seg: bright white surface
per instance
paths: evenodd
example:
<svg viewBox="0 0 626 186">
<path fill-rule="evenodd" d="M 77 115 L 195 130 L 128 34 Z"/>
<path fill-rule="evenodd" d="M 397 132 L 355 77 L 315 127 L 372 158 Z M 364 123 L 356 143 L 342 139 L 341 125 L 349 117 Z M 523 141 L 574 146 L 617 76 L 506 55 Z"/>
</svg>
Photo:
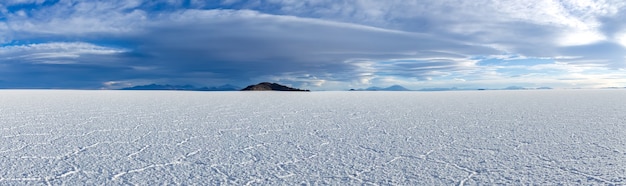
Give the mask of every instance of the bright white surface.
<svg viewBox="0 0 626 186">
<path fill-rule="evenodd" d="M 345 185 L 372 184 L 391 185 L 536 184 L 543 185 L 570 184 L 626 184 L 626 90 L 480 91 L 450 92 L 172 92 L 146 91 L 79 91 L 1 90 L 0 98 L 0 185 L 29 184 L 75 185 L 112 184 L 139 184 L 143 185 L 174 184 L 293 185 L 298 184 Z"/>
</svg>

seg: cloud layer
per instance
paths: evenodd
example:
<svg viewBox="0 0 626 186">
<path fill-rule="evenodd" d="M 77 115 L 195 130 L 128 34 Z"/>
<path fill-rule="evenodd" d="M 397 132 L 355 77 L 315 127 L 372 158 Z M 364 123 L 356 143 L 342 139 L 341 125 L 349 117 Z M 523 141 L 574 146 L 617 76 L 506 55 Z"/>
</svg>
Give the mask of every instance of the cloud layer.
<svg viewBox="0 0 626 186">
<path fill-rule="evenodd" d="M 12 0 L 0 5 L 0 87 L 11 88 L 113 88 L 151 83 L 218 85 L 228 83 L 242 85 L 264 81 L 275 81 L 315 90 L 330 90 L 399 84 L 415 89 L 437 87 L 499 88 L 514 85 L 518 86 L 589 87 L 626 86 L 626 28 L 623 21 L 626 16 L 626 2 L 606 0 L 523 1 L 505 2 L 482 0 L 462 2 L 450 0 L 435 1 L 403 0 L 378 1 L 370 0 L 339 0 L 327 1 L 311 0 L 291 1 L 283 0 L 161 1 L 122 0 L 116 1 L 30 0 Z"/>
</svg>

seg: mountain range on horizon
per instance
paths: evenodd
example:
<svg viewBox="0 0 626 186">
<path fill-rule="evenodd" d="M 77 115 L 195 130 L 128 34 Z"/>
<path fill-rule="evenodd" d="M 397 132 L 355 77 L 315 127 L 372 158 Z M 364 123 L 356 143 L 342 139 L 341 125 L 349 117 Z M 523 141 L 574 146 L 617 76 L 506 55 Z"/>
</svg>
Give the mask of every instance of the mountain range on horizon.
<svg viewBox="0 0 626 186">
<path fill-rule="evenodd" d="M 192 85 L 171 85 L 167 84 L 163 85 L 159 84 L 150 84 L 146 85 L 141 85 L 130 87 L 126 87 L 119 90 L 171 90 L 192 91 L 237 91 L 241 89 L 240 87 L 233 85 L 227 84 L 219 86 L 205 87 L 196 87 Z"/>
<path fill-rule="evenodd" d="M 352 91 L 411 91 L 411 90 L 399 85 L 394 85 L 384 88 L 379 87 L 375 86 L 370 87 L 363 89 L 349 89 Z"/>
<path fill-rule="evenodd" d="M 309 91 L 307 90 L 302 90 L 281 85 L 276 83 L 263 82 L 258 84 L 248 86 L 244 88 L 235 85 L 227 84 L 219 86 L 203 87 L 198 87 L 191 85 L 186 85 L 154 84 L 141 85 L 129 87 L 118 89 L 119 90 L 163 90 L 186 91 L 229 91 L 252 90 L 266 90 L 289 91 Z M 351 91 L 443 91 L 476 90 L 538 90 L 553 89 L 550 87 L 543 87 L 531 88 L 519 86 L 511 86 L 499 89 L 486 89 L 480 88 L 476 89 L 468 88 L 459 88 L 455 87 L 449 88 L 425 88 L 413 90 L 404 87 L 400 85 L 394 85 L 387 87 L 382 87 L 374 86 L 366 88 L 354 89 L 348 89 Z M 623 88 L 621 87 L 608 87 L 611 88 Z"/>
<path fill-rule="evenodd" d="M 205 87 L 198 87 L 191 85 L 184 85 L 156 84 L 140 85 L 118 89 L 121 90 L 166 90 L 189 91 L 228 91 L 251 90 L 262 90 L 297 91 L 309 91 L 307 90 L 302 90 L 289 87 L 275 83 L 263 82 L 258 84 L 249 86 L 245 88 L 243 88 L 233 85 L 227 84 L 219 86 Z M 363 89 L 349 89 L 352 91 L 413 91 L 411 90 L 399 85 L 393 85 L 388 87 L 380 87 L 374 86 Z"/>
<path fill-rule="evenodd" d="M 141 85 L 119 89 L 120 90 L 162 90 L 185 91 L 245 91 L 310 91 L 308 90 L 304 90 L 290 87 L 275 83 L 265 82 L 261 83 L 247 86 L 246 88 L 242 88 L 234 85 L 227 84 L 219 86 L 207 87 L 198 87 L 191 85 L 176 85 L 164 84 L 166 85 L 159 84 L 155 84 Z"/>
</svg>

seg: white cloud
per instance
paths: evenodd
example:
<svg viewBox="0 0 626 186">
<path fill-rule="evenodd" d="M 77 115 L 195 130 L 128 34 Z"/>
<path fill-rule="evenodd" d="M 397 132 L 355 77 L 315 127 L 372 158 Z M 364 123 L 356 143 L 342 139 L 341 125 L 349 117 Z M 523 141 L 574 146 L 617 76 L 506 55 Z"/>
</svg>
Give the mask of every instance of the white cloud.
<svg viewBox="0 0 626 186">
<path fill-rule="evenodd" d="M 6 61 L 16 61 L 28 63 L 55 64 L 67 64 L 78 63 L 77 58 L 81 57 L 81 55 L 111 55 L 125 52 L 125 50 L 99 46 L 93 44 L 78 42 L 69 43 L 63 42 L 58 42 L 56 43 L 43 43 L 39 44 L 17 45 L 0 47 L 0 58 Z"/>
<path fill-rule="evenodd" d="M 561 46 L 569 46 L 584 45 L 602 41 L 607 39 L 608 38 L 598 31 L 586 30 L 573 30 L 568 32 L 564 32 L 560 38 L 559 37 L 558 44 Z"/>
<path fill-rule="evenodd" d="M 9 6 L 13 5 L 22 4 L 41 4 L 45 2 L 47 0 L 4 0 L 3 3 Z"/>
<path fill-rule="evenodd" d="M 0 22 L 0 44 L 5 43 L 10 41 L 11 34 L 12 34 L 9 30 L 8 26 L 4 22 Z"/>
<path fill-rule="evenodd" d="M 586 64 L 570 64 L 562 62 L 554 62 L 556 63 L 548 64 L 542 64 L 525 67 L 526 68 L 530 70 L 540 71 L 551 70 L 557 70 L 562 71 L 568 73 L 581 73 L 586 71 L 603 70 L 607 70 L 605 69 L 607 68 L 602 65 Z"/>
<path fill-rule="evenodd" d="M 0 47 L 0 54 L 6 54 L 10 53 L 19 52 L 29 53 L 41 51 L 58 51 L 79 53 L 102 54 L 108 54 L 122 52 L 123 50 L 116 49 L 94 45 L 94 44 L 79 42 L 55 42 L 51 43 L 32 44 L 22 45 L 14 45 L 10 46 Z"/>
<path fill-rule="evenodd" d="M 603 26 L 600 18 L 614 16 L 625 8 L 626 2 L 617 0 L 566 0 L 560 1 L 554 0 L 538 1 L 532 0 L 510 1 L 488 1 L 484 0 L 470 1 L 442 0 L 438 1 L 400 0 L 379 1 L 361 0 L 315 1 L 311 0 L 293 1 L 280 1 L 276 0 L 267 2 L 277 4 L 282 13 L 306 17 L 318 17 L 327 19 L 409 31 L 432 33 L 440 37 L 463 37 L 464 40 L 484 46 L 494 46 L 509 53 L 520 53 L 539 57 L 557 55 L 554 51 L 561 46 L 584 45 L 602 41 L 610 39 L 599 30 Z M 263 11 L 272 11 L 257 7 Z M 528 47 L 532 45 L 541 47 Z"/>
<path fill-rule="evenodd" d="M 616 42 L 620 44 L 621 46 L 626 47 L 626 30 L 618 34 L 616 34 Z"/>
<path fill-rule="evenodd" d="M 76 36 L 78 34 L 96 34 L 101 33 L 114 34 L 122 32 L 138 31 L 145 23 L 147 16 L 145 12 L 141 10 L 133 9 L 142 4 L 142 1 L 136 0 L 132 1 L 115 1 L 111 2 L 107 1 L 99 2 L 100 1 L 68 2 L 62 1 L 48 7 L 43 7 L 41 11 L 30 10 L 27 17 L 25 10 L 19 10 L 12 14 L 7 15 L 7 21 L 4 23 L 9 27 L 11 32 L 20 34 L 14 34 L 17 38 L 12 39 L 19 40 L 25 37 L 41 34 L 68 35 Z"/>
</svg>

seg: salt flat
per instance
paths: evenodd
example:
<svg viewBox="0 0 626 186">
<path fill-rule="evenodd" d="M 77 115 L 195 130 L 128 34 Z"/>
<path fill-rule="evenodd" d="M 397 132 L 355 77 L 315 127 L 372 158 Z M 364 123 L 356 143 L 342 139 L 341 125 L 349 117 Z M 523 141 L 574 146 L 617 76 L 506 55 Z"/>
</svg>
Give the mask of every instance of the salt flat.
<svg viewBox="0 0 626 186">
<path fill-rule="evenodd" d="M 474 185 L 478 184 L 537 185 L 622 185 L 626 184 L 626 90 L 463 91 L 453 92 L 196 92 L 141 91 L 1 90 L 0 98 L 0 185 L 125 185 L 129 184 L 152 185 L 162 184 L 203 185 L 362 185 Z"/>
</svg>

